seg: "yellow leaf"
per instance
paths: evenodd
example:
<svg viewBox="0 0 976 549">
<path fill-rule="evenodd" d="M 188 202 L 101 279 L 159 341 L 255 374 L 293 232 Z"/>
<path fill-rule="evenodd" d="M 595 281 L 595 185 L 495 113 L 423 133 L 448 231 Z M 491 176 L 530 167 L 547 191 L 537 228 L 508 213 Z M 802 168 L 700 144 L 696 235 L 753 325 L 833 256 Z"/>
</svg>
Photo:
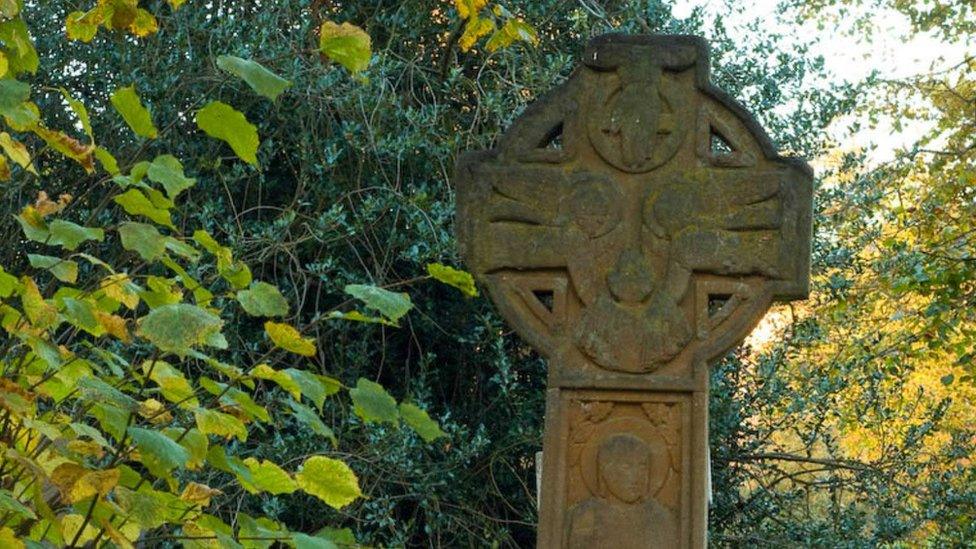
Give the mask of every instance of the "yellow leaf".
<svg viewBox="0 0 976 549">
<path fill-rule="evenodd" d="M 99 325 L 109 334 L 117 338 L 122 342 L 127 343 L 131 341 L 131 337 L 129 333 L 125 319 L 117 315 L 111 314 L 98 310 L 93 310 L 94 314 Z"/>
<path fill-rule="evenodd" d="M 86 524 L 85 518 L 79 514 L 71 514 L 61 517 L 60 524 L 62 539 L 65 540 L 65 546 L 77 536 L 78 538 L 74 546 L 83 546 L 90 541 L 94 540 L 99 531 L 89 523 Z M 78 537 L 78 533 L 84 523 L 84 529 Z"/>
<path fill-rule="evenodd" d="M 9 549 L 25 549 L 25 544 L 19 539 L 11 528 L 5 526 L 5 527 L 0 528 L 0 546 Z"/>
<path fill-rule="evenodd" d="M 104 455 L 104 451 L 99 443 L 92 441 L 88 441 L 80 439 L 75 439 L 67 443 L 67 448 L 71 451 L 84 456 L 88 456 L 100 458 Z"/>
<path fill-rule="evenodd" d="M 103 278 L 100 284 L 100 290 L 108 297 L 124 305 L 130 310 L 134 310 L 139 302 L 139 295 L 132 288 L 128 275 L 123 273 L 118 273 Z"/>
<path fill-rule="evenodd" d="M 21 295 L 21 301 L 23 310 L 32 324 L 37 327 L 43 329 L 52 326 L 57 320 L 57 311 L 56 307 L 44 300 L 35 282 L 29 276 L 24 276 L 20 279 L 23 286 L 23 291 Z"/>
<path fill-rule="evenodd" d="M 479 39 L 495 30 L 495 24 L 493 20 L 486 18 L 482 18 L 475 16 L 467 21 L 464 31 L 459 40 L 459 45 L 462 51 L 469 51 Z"/>
<path fill-rule="evenodd" d="M 162 424 L 169 423 L 173 418 L 172 414 L 166 411 L 166 406 L 161 402 L 153 398 L 150 398 L 140 403 L 139 408 L 139 415 L 154 424 Z"/>
<path fill-rule="evenodd" d="M 459 16 L 463 19 L 467 19 L 473 16 L 476 16 L 479 11 L 487 5 L 487 0 L 455 0 L 455 6 L 458 11 Z"/>
<path fill-rule="evenodd" d="M 179 9 L 186 1 L 187 0 L 167 0 L 167 1 L 174 11 Z"/>
<path fill-rule="evenodd" d="M 211 488 L 203 484 L 193 482 L 189 482 L 180 496 L 180 500 L 203 507 L 209 506 L 212 497 L 224 494 L 220 490 Z"/>
<path fill-rule="evenodd" d="M 97 33 L 98 27 L 103 21 L 103 11 L 97 7 L 86 12 L 76 11 L 69 13 L 65 20 L 65 28 L 66 34 L 69 40 L 81 41 L 87 43 L 91 41 Z"/>
<path fill-rule="evenodd" d="M 118 484 L 120 473 L 119 468 L 97 471 L 91 471 L 73 462 L 66 462 L 55 468 L 51 475 L 51 480 L 58 488 L 66 502 L 75 503 L 97 495 L 104 496 Z"/>
<path fill-rule="evenodd" d="M 278 323 L 270 321 L 265 323 L 265 330 L 268 335 L 276 346 L 290 352 L 304 356 L 315 356 L 316 350 L 314 340 L 307 338 L 303 338 L 298 330 L 288 324 Z"/>
<path fill-rule="evenodd" d="M 131 33 L 138 37 L 144 37 L 158 32 L 158 24 L 156 18 L 149 12 L 139 7 L 133 21 L 128 28 Z"/>
<path fill-rule="evenodd" d="M 0 148 L 2 148 L 5 154 L 24 169 L 36 175 L 37 172 L 31 161 L 31 156 L 26 146 L 12 137 L 5 131 L 0 134 Z"/>
<path fill-rule="evenodd" d="M 91 144 L 85 144 L 74 138 L 60 131 L 52 130 L 40 125 L 35 125 L 32 131 L 46 142 L 49 146 L 63 155 L 77 162 L 89 173 L 94 173 L 94 153 L 95 147 Z"/>
<path fill-rule="evenodd" d="M 250 371 L 249 375 L 259 379 L 263 379 L 272 381 L 291 394 L 295 400 L 300 400 L 302 395 L 300 385 L 290 376 L 284 372 L 275 370 L 266 364 L 259 364 Z"/>
</svg>

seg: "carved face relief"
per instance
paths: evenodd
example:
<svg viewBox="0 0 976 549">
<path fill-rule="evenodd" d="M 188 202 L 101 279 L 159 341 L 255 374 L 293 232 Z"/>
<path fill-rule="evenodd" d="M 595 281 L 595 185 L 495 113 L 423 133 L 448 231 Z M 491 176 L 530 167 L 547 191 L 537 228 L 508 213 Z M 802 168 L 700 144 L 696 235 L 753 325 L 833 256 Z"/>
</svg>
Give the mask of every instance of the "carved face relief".
<svg viewBox="0 0 976 549">
<path fill-rule="evenodd" d="M 613 37 L 596 40 L 587 51 L 583 66 L 568 82 L 528 110 L 503 137 L 498 150 L 461 158 L 458 183 L 459 237 L 468 265 L 488 286 L 501 311 L 523 336 L 545 353 L 562 357 L 566 369 L 594 368 L 626 375 L 647 374 L 714 356 L 747 331 L 773 297 L 803 294 L 807 286 L 806 255 L 795 250 L 809 248 L 810 176 L 802 167 L 775 156 L 766 138 L 739 107 L 707 85 L 707 58 L 697 42 Z"/>
</svg>

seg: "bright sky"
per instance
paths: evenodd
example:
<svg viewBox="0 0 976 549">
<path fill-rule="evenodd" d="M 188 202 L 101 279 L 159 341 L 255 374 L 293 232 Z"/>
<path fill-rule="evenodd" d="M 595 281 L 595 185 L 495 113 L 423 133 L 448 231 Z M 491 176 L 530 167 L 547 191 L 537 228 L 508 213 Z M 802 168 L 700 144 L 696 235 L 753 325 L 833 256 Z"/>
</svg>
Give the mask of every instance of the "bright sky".
<svg viewBox="0 0 976 549">
<path fill-rule="evenodd" d="M 751 20 L 762 20 L 764 26 L 787 36 L 796 36 L 798 42 L 815 41 L 810 53 L 824 57 L 826 67 L 837 80 L 859 81 L 869 75 L 872 70 L 877 70 L 882 78 L 891 79 L 903 78 L 956 64 L 964 58 L 967 50 L 972 51 L 974 38 L 970 38 L 969 43 L 947 44 L 932 35 L 918 35 L 911 40 L 904 39 L 910 32 L 909 23 L 903 15 L 893 10 L 872 10 L 871 20 L 876 29 L 871 41 L 861 39 L 853 33 L 836 34 L 831 29 L 819 30 L 814 22 L 808 22 L 798 28 L 793 24 L 779 21 L 776 12 L 777 0 L 749 0 L 749 9 L 732 16 L 726 16 L 725 22 L 731 36 L 741 35 L 746 39 L 744 24 Z M 834 123 L 832 136 L 846 149 L 877 147 L 869 156 L 869 162 L 878 163 L 892 159 L 895 151 L 913 143 L 916 136 L 927 128 L 923 123 L 910 124 L 899 131 L 894 130 L 890 123 L 883 123 L 875 128 L 863 129 L 853 135 L 844 130 L 850 119 Z M 728 11 L 725 3 L 706 0 L 677 0 L 672 10 L 677 18 L 687 17 L 694 7 L 702 6 L 709 16 Z"/>
</svg>

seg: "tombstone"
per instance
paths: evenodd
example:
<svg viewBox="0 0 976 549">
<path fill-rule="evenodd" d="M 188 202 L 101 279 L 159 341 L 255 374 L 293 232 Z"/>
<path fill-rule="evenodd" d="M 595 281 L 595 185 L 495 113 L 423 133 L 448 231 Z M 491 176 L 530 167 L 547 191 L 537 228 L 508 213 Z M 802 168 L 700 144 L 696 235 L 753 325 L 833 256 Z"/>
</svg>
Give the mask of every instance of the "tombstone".
<svg viewBox="0 0 976 549">
<path fill-rule="evenodd" d="M 775 300 L 803 299 L 808 294 L 813 172 L 804 162 L 779 156 L 764 131 L 742 106 L 709 83 L 708 45 L 698 37 L 603 35 L 590 41 L 580 68 L 564 83 L 525 110 L 492 150 L 464 153 L 456 171 L 458 237 L 466 263 L 487 288 L 499 311 L 521 336 L 549 359 L 538 547 L 607 548 L 698 548 L 706 546 L 708 474 L 708 365 L 743 339 Z"/>
</svg>

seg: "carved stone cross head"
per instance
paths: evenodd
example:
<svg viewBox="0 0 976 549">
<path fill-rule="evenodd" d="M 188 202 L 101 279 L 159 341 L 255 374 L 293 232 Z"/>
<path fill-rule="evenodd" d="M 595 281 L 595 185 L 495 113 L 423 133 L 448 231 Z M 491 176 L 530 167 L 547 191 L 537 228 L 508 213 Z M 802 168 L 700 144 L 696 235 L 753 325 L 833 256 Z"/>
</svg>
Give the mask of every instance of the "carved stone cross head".
<svg viewBox="0 0 976 549">
<path fill-rule="evenodd" d="M 707 414 L 707 364 L 743 338 L 774 301 L 803 298 L 808 292 L 813 174 L 804 162 L 779 156 L 761 127 L 740 105 L 709 83 L 707 43 L 697 37 L 603 35 L 590 41 L 580 67 L 564 83 L 527 109 L 491 150 L 462 154 L 457 168 L 458 236 L 468 267 L 483 281 L 501 312 L 522 337 L 550 358 L 540 543 L 572 547 L 574 539 L 594 541 L 612 530 L 612 522 L 627 512 L 598 510 L 604 498 L 643 490 L 659 507 L 629 511 L 656 524 L 671 512 L 675 524 L 631 532 L 667 531 L 675 548 L 704 544 L 702 517 L 704 477 L 704 439 Z M 625 471 L 657 470 L 649 482 L 629 480 Z M 603 542 L 588 547 L 644 547 Z M 596 421 L 595 409 L 610 410 Z M 626 508 L 628 496 L 613 499 Z"/>
</svg>

